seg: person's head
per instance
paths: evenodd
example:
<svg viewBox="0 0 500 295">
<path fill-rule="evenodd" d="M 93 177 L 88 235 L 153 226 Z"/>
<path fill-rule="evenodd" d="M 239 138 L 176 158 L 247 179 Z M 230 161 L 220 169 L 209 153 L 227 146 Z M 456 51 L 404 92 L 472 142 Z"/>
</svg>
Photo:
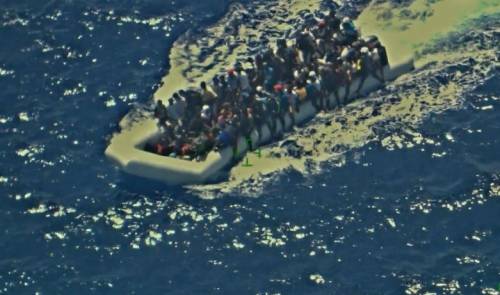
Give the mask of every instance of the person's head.
<svg viewBox="0 0 500 295">
<path fill-rule="evenodd" d="M 173 104 L 174 102 L 174 101 L 173 97 L 172 97 L 168 99 L 169 104 Z"/>
<path fill-rule="evenodd" d="M 179 93 L 181 96 L 185 96 L 186 95 L 186 91 L 184 90 L 180 90 Z"/>
<path fill-rule="evenodd" d="M 206 81 L 205 83 L 204 81 L 200 83 L 200 85 L 201 89 L 206 90 L 207 88 Z"/>
<path fill-rule="evenodd" d="M 225 76 L 224 75 L 220 75 L 219 78 L 219 80 L 221 83 L 225 83 L 226 81 Z"/>
<path fill-rule="evenodd" d="M 218 85 L 219 84 L 219 80 L 218 76 L 214 76 L 212 79 L 212 81 L 214 85 Z"/>
<path fill-rule="evenodd" d="M 336 11 L 334 7 L 330 7 L 328 15 L 331 17 L 335 17 L 336 15 Z"/>
<path fill-rule="evenodd" d="M 293 87 L 290 85 L 288 86 L 286 91 L 288 91 L 286 92 L 291 94 L 293 90 Z"/>
<path fill-rule="evenodd" d="M 263 87 L 259 85 L 259 86 L 256 87 L 256 91 L 257 93 L 261 93 L 263 91 Z"/>
<path fill-rule="evenodd" d="M 361 54 L 365 55 L 369 53 L 369 48 L 367 47 L 362 47 L 360 51 Z"/>
<path fill-rule="evenodd" d="M 275 92 L 281 92 L 283 89 L 283 85 L 279 83 L 275 85 L 274 84 L 274 88 L 273 86 Z"/>
<path fill-rule="evenodd" d="M 238 61 L 238 62 L 235 63 L 234 68 L 235 71 L 238 72 L 242 71 L 243 69 L 242 63 Z"/>
<path fill-rule="evenodd" d="M 227 71 L 228 76 L 234 76 L 235 74 L 235 70 L 232 68 Z"/>
<path fill-rule="evenodd" d="M 324 20 L 320 20 L 318 23 L 318 27 L 321 29 L 325 28 L 326 26 L 326 22 Z"/>
<path fill-rule="evenodd" d="M 160 98 L 157 102 L 157 105 L 162 106 L 163 104 L 163 102 Z"/>
<path fill-rule="evenodd" d="M 173 94 L 173 98 L 176 100 L 180 100 L 181 97 L 180 96 L 177 92 Z"/>
</svg>

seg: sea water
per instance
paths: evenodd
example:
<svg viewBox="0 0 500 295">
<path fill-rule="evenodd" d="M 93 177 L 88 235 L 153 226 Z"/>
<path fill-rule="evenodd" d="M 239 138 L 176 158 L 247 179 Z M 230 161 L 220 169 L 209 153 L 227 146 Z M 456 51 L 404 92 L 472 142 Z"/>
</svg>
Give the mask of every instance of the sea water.
<svg viewBox="0 0 500 295">
<path fill-rule="evenodd" d="M 500 208 L 500 84 L 498 70 L 492 68 L 480 79 L 465 80 L 469 86 L 459 94 L 460 103 L 427 115 L 418 125 L 383 120 L 374 130 L 375 137 L 363 145 L 345 150 L 342 158 L 321 164 L 321 173 L 306 175 L 291 169 L 278 173 L 264 184 L 259 193 L 250 197 L 235 190 L 211 200 L 205 200 L 183 188 L 172 187 L 123 174 L 104 158 L 103 151 L 120 118 L 135 106 L 149 101 L 157 84 L 170 66 L 166 57 L 171 44 L 186 30 L 208 26 L 224 15 L 230 1 L 84 1 L 4 1 L 0 9 L 0 224 L 2 231 L 0 242 L 0 294 L 414 294 L 496 294 L 500 278 L 500 224 L 497 219 Z M 458 79 L 456 64 L 430 73 L 429 94 L 435 93 L 448 80 Z M 379 92 L 387 101 L 406 85 L 426 80 L 416 74 L 397 87 Z M 479 63 L 462 65 L 465 74 Z M 498 18 L 489 21 L 496 27 Z"/>
</svg>

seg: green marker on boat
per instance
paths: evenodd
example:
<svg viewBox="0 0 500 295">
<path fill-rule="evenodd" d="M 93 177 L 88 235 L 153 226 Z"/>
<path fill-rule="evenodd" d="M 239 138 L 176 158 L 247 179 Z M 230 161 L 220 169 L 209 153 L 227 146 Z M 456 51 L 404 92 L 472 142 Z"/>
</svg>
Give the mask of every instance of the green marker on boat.
<svg viewBox="0 0 500 295">
<path fill-rule="evenodd" d="M 242 167 L 252 167 L 253 165 L 249 163 L 249 160 L 247 156 L 245 159 L 245 161 L 242 165 Z"/>
</svg>

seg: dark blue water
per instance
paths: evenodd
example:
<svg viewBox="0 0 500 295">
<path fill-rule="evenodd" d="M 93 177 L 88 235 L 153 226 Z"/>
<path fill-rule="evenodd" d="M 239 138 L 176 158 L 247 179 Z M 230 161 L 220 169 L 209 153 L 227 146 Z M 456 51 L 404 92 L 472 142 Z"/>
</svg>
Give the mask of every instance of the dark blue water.
<svg viewBox="0 0 500 295">
<path fill-rule="evenodd" d="M 3 1 L 0 10 L 0 228 L 0 294 L 276 294 L 405 294 L 425 294 L 492 294 L 500 281 L 500 223 L 497 218 L 500 207 L 500 80 L 498 73 L 474 90 L 464 94 L 464 108 L 430 116 L 418 131 L 438 143 L 389 152 L 376 142 L 348 153 L 346 166 L 332 169 L 327 163 L 322 174 L 307 178 L 295 172 L 284 173 L 256 199 L 231 195 L 212 201 L 202 200 L 180 188 L 172 188 L 122 174 L 103 158 L 103 151 L 120 118 L 134 105 L 147 102 L 156 84 L 168 69 L 167 52 L 176 37 L 188 29 L 207 25 L 222 15 L 229 4 L 218 1 Z M 309 277 L 320 274 L 325 284 L 315 284 Z"/>
</svg>

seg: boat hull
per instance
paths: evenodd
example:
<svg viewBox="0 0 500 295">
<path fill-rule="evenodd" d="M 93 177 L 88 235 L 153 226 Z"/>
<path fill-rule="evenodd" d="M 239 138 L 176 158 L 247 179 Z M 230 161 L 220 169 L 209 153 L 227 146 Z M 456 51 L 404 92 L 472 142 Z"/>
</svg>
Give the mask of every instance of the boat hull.
<svg viewBox="0 0 500 295">
<path fill-rule="evenodd" d="M 204 161 L 199 162 L 158 155 L 144 150 L 145 143 L 161 134 L 154 117 L 146 117 L 136 122 L 131 122 L 127 117 L 120 123 L 121 131 L 114 135 L 109 145 L 105 151 L 106 156 L 125 172 L 134 175 L 164 182 L 170 185 L 202 184 L 213 180 L 223 172 L 225 168 L 229 166 L 236 157 L 243 156 L 250 148 L 246 140 L 242 137 L 238 138 L 237 155 L 233 155 L 233 148 L 226 148 L 220 151 L 211 151 Z M 384 72 L 385 80 L 390 81 L 414 69 L 414 63 L 411 59 L 392 67 L 385 67 Z M 302 104 L 295 116 L 295 124 L 304 123 L 314 117 L 317 111 L 309 100 Z M 255 129 L 251 136 L 254 147 L 270 142 L 271 134 L 269 127 L 264 125 L 260 137 Z M 369 93 L 383 86 L 375 77 L 369 76 L 364 83 L 361 93 Z M 284 117 L 285 126 L 281 125 L 280 120 L 276 119 L 276 123 L 279 129 L 289 130 L 292 126 L 292 119 L 288 115 Z M 351 83 L 349 101 L 353 100 L 360 82 L 356 79 Z M 328 98 L 333 107 L 338 103 L 332 93 Z M 345 98 L 346 88 L 342 87 L 339 91 L 339 98 Z M 343 106 L 346 102 L 340 101 Z"/>
</svg>

